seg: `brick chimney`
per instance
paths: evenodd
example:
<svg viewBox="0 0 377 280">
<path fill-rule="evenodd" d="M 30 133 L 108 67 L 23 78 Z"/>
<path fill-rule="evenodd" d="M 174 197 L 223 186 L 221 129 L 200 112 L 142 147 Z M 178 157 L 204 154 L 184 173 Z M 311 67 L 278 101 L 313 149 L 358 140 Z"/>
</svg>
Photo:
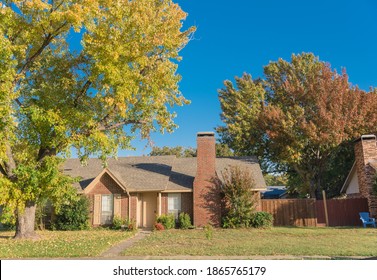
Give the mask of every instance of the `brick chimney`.
<svg viewBox="0 0 377 280">
<path fill-rule="evenodd" d="M 376 174 L 376 170 L 372 167 L 370 163 L 377 160 L 377 143 L 375 135 L 362 135 L 359 139 L 355 141 L 355 154 L 356 170 L 358 177 L 358 181 L 360 194 L 364 197 L 368 199 L 369 211 L 372 217 L 377 217 L 377 197 L 373 193 L 373 178 Z"/>
<path fill-rule="evenodd" d="M 213 132 L 199 132 L 197 135 L 197 169 L 193 187 L 193 216 L 194 225 L 199 227 L 210 223 L 214 226 L 220 226 L 221 214 L 221 200 L 220 195 L 213 181 L 216 176 L 216 159 L 215 138 Z"/>
</svg>

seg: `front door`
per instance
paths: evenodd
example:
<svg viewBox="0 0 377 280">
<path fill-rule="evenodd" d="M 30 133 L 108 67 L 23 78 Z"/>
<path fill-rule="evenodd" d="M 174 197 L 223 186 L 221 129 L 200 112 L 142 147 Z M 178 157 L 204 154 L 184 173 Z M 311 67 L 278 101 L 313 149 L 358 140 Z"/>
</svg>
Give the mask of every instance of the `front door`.
<svg viewBox="0 0 377 280">
<path fill-rule="evenodd" d="M 146 193 L 142 193 L 141 196 L 141 203 L 139 204 L 141 208 L 140 211 L 141 216 L 140 214 L 141 221 L 140 226 L 142 227 L 149 228 L 153 228 L 156 219 L 157 207 L 157 193 L 155 192 L 148 192 Z"/>
</svg>

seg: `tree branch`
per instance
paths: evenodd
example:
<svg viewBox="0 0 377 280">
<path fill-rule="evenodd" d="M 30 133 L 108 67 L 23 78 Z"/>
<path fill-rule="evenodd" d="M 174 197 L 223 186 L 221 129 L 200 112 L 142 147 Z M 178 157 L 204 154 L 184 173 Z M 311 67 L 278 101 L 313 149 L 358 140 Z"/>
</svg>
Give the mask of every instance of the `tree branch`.
<svg viewBox="0 0 377 280">
<path fill-rule="evenodd" d="M 57 152 L 56 148 L 53 148 L 48 147 L 44 148 L 40 148 L 38 153 L 37 162 L 41 162 L 46 156 L 50 156 L 58 154 L 57 153 Z"/>
<path fill-rule="evenodd" d="M 59 31 L 65 27 L 66 25 L 67 27 L 68 22 L 65 21 L 61 26 L 60 26 L 52 33 L 47 34 L 42 44 L 39 48 L 33 55 L 28 58 L 27 58 L 25 63 L 21 68 L 18 74 L 20 75 L 21 74 L 28 70 L 30 66 L 35 60 L 51 42 L 55 37 L 59 35 Z"/>
<path fill-rule="evenodd" d="M 6 177 L 8 177 L 8 175 L 6 171 L 2 165 L 1 163 L 0 166 L 0 173 L 4 175 Z"/>
<path fill-rule="evenodd" d="M 86 81 L 84 85 L 83 86 L 83 87 L 76 97 L 74 101 L 74 106 L 76 109 L 78 105 L 78 101 L 80 97 L 84 96 L 92 83 L 92 82 L 88 80 L 89 81 Z"/>
<path fill-rule="evenodd" d="M 146 122 L 147 121 L 139 120 L 125 120 L 114 124 L 108 125 L 102 125 L 99 127 L 99 131 L 102 131 L 115 129 L 124 125 L 133 124 L 145 124 Z"/>
<path fill-rule="evenodd" d="M 4 162 L 5 167 L 5 171 L 7 175 L 7 179 L 8 178 L 13 181 L 14 181 L 17 179 L 13 172 L 16 168 L 16 163 L 13 156 L 11 148 L 9 144 L 10 143 L 6 143 L 6 154 L 8 161 L 6 162 Z"/>
</svg>

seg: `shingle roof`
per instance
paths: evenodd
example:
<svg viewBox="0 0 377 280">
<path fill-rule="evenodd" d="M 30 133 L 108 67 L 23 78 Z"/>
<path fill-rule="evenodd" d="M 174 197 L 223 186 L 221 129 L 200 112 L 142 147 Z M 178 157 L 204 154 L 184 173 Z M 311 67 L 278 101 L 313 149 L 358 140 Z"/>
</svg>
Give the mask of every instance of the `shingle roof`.
<svg viewBox="0 0 377 280">
<path fill-rule="evenodd" d="M 108 159 L 107 164 L 107 169 L 126 187 L 129 192 L 142 191 L 191 191 L 196 173 L 197 158 L 177 158 L 174 156 L 152 156 L 142 157 L 121 157 L 117 159 Z M 74 186 L 81 191 L 84 189 L 102 172 L 105 167 L 99 159 L 89 159 L 86 166 L 82 166 L 78 159 L 70 159 L 65 162 L 64 168 L 64 172 L 73 177 L 79 177 L 82 179 Z M 216 158 L 216 169 L 217 173 L 221 178 L 221 171 L 230 165 L 237 165 L 248 168 L 255 180 L 257 189 L 264 189 L 266 186 L 257 160 L 253 157 L 246 157 L 242 158 Z"/>
</svg>

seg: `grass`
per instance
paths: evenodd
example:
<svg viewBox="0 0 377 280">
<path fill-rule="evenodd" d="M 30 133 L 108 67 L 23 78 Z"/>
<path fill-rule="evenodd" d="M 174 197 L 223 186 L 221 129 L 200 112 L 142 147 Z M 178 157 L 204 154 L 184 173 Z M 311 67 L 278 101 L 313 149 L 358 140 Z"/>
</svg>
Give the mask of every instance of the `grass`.
<svg viewBox="0 0 377 280">
<path fill-rule="evenodd" d="M 208 240 L 203 230 L 178 230 L 156 231 L 127 250 L 122 254 L 130 256 L 170 256 L 179 255 L 202 256 L 263 256 L 280 255 L 303 256 L 328 256 L 332 257 L 351 256 L 377 256 L 377 230 L 373 228 L 299 228 L 275 227 L 270 229 L 240 229 L 236 230 L 228 229 L 220 229 L 214 230 L 212 239 Z"/>
<path fill-rule="evenodd" d="M 93 257 L 97 256 L 113 245 L 134 235 L 134 232 L 127 232 L 102 229 L 95 229 L 97 230 L 79 231 L 39 231 L 37 232 L 41 238 L 35 241 L 29 240 L 15 240 L 12 238 L 15 232 L 5 231 L 0 231 L 0 259 L 5 259 L 10 258 L 14 259 L 23 258 L 60 258 L 83 257 Z"/>
</svg>

